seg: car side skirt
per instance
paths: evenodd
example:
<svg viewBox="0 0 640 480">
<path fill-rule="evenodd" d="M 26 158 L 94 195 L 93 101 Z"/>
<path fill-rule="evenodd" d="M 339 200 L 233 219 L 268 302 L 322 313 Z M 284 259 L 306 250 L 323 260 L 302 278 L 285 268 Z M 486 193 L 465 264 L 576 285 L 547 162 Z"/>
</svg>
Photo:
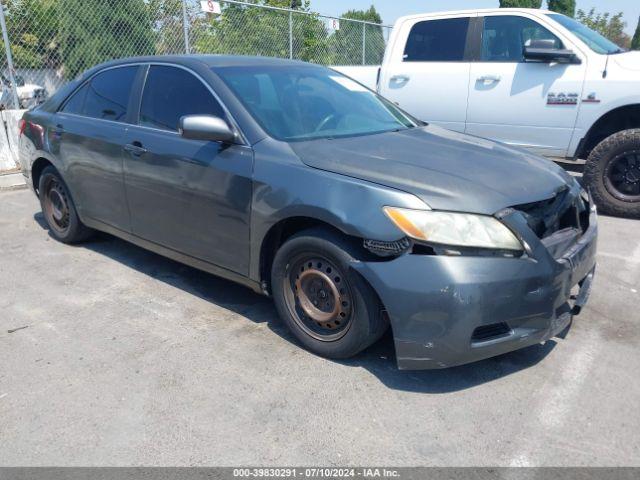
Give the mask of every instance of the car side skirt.
<svg viewBox="0 0 640 480">
<path fill-rule="evenodd" d="M 259 283 L 249 278 L 237 273 L 199 259 L 160 245 L 91 218 L 86 217 L 81 220 L 89 227 L 115 236 L 150 251 L 184 264 L 247 287 L 259 294 L 265 294 Z"/>
</svg>

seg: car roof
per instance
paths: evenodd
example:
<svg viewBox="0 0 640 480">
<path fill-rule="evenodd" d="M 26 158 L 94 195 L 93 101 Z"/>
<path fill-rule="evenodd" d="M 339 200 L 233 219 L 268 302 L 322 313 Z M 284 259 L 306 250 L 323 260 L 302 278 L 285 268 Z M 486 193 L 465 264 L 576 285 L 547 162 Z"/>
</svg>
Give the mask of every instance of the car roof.
<svg viewBox="0 0 640 480">
<path fill-rule="evenodd" d="M 489 8 L 485 9 L 470 9 L 460 10 L 427 12 L 419 14 L 414 14 L 403 16 L 397 19 L 396 24 L 399 24 L 405 21 L 431 17 L 452 16 L 461 15 L 472 15 L 476 14 L 481 15 L 491 13 L 499 13 L 503 14 L 514 13 L 528 13 L 537 16 L 553 13 L 558 13 L 552 11 L 541 9 L 519 8 Z"/>
<path fill-rule="evenodd" d="M 183 55 L 166 55 L 148 56 L 130 57 L 113 60 L 97 65 L 89 70 L 93 70 L 92 71 L 118 65 L 132 63 L 150 63 L 155 62 L 170 63 L 187 66 L 193 66 L 196 64 L 203 65 L 210 68 L 236 66 L 292 66 L 313 65 L 306 62 L 279 58 L 255 56 L 227 55 L 201 54 L 185 54 Z"/>
</svg>

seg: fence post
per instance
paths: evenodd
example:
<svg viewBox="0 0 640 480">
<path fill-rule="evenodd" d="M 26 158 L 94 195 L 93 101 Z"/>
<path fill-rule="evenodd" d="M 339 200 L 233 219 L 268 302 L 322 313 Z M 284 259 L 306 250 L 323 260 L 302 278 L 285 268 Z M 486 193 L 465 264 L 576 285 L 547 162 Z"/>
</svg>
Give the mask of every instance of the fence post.
<svg viewBox="0 0 640 480">
<path fill-rule="evenodd" d="M 289 11 L 289 58 L 293 60 L 293 18 L 292 13 L 293 12 Z"/>
<path fill-rule="evenodd" d="M 366 28 L 367 24 L 363 22 L 362 46 L 362 65 L 366 65 Z"/>
<path fill-rule="evenodd" d="M 4 8 L 5 10 L 4 4 L 0 1 L 0 24 L 2 31 L 3 40 L 7 59 L 9 78 L 13 95 L 13 100 L 15 103 L 15 108 L 19 110 L 20 106 L 19 99 L 17 91 L 17 85 L 15 80 L 13 63 L 6 24 L 5 19 Z"/>
<path fill-rule="evenodd" d="M 188 0 L 182 0 L 183 22 L 183 29 L 185 48 L 185 53 L 190 54 L 189 34 L 188 21 L 186 2 Z"/>
</svg>

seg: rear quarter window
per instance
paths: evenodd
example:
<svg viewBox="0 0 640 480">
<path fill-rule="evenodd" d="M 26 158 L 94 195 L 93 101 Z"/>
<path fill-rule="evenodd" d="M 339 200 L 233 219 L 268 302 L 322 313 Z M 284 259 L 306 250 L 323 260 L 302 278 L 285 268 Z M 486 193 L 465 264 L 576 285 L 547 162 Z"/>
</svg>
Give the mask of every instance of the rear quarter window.
<svg viewBox="0 0 640 480">
<path fill-rule="evenodd" d="M 61 109 L 62 112 L 76 114 L 82 114 L 84 102 L 88 88 L 88 84 L 84 84 L 82 87 L 75 91 L 65 103 Z"/>
</svg>

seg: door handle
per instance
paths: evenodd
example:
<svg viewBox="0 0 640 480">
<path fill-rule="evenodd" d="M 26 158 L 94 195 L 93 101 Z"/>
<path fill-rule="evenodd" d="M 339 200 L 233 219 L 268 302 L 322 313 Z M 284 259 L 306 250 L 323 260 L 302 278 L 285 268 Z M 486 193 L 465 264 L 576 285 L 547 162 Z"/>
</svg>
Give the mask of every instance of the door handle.
<svg viewBox="0 0 640 480">
<path fill-rule="evenodd" d="M 486 75 L 479 77 L 477 80 L 484 83 L 496 83 L 500 81 L 502 77 L 495 75 Z"/>
<path fill-rule="evenodd" d="M 137 141 L 135 141 L 130 144 L 125 144 L 123 148 L 132 155 L 135 156 L 140 156 L 144 154 L 148 151 L 147 149 L 143 147 L 141 143 Z"/>
<path fill-rule="evenodd" d="M 51 132 L 55 134 L 60 134 L 64 133 L 64 129 L 63 125 L 59 124 L 58 123 L 55 127 L 51 128 Z"/>
<path fill-rule="evenodd" d="M 401 75 L 395 75 L 390 78 L 390 79 L 392 82 L 401 83 L 405 83 L 409 81 L 410 79 L 411 78 L 407 75 Z"/>
</svg>

